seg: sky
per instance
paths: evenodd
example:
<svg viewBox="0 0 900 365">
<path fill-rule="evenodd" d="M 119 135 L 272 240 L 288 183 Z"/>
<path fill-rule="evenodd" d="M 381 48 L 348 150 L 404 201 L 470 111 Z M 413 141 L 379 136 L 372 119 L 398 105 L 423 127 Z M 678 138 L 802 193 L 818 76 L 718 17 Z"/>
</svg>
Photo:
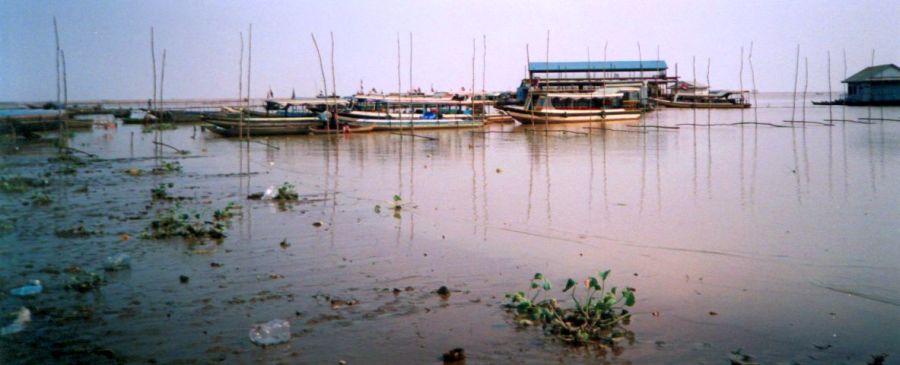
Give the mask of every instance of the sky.
<svg viewBox="0 0 900 365">
<path fill-rule="evenodd" d="M 843 54 L 845 50 L 848 76 L 868 65 L 875 50 L 875 64 L 900 63 L 900 0 L 862 1 L 550 1 L 427 1 L 134 1 L 27 1 L 0 0 L 0 101 L 54 100 L 56 96 L 56 82 L 53 16 L 58 20 L 61 48 L 65 51 L 69 100 L 146 99 L 152 96 L 153 83 L 149 28 L 154 27 L 158 68 L 166 51 L 164 94 L 165 99 L 237 98 L 242 31 L 246 42 L 252 22 L 251 96 L 264 97 L 270 87 L 276 97 L 289 97 L 293 88 L 299 95 L 313 95 L 323 88 L 322 74 L 311 36 L 314 32 L 322 52 L 329 91 L 332 87 L 330 32 L 334 35 L 334 63 L 337 93 L 348 96 L 363 86 L 392 92 L 398 89 L 398 37 L 400 42 L 400 78 L 404 92 L 410 86 L 410 37 L 412 33 L 412 85 L 423 89 L 452 90 L 471 89 L 475 54 L 475 86 L 493 91 L 515 89 L 526 72 L 526 44 L 532 61 L 547 60 L 549 31 L 549 61 L 579 61 L 604 59 L 617 60 L 657 59 L 657 55 L 682 76 L 705 83 L 707 66 L 711 88 L 735 88 L 752 88 L 748 56 L 753 41 L 753 66 L 758 91 L 789 91 L 793 89 L 796 48 L 800 44 L 800 90 L 805 84 L 804 58 L 808 61 L 809 91 L 828 90 L 827 52 L 831 54 L 831 87 L 837 90 L 844 75 Z"/>
</svg>

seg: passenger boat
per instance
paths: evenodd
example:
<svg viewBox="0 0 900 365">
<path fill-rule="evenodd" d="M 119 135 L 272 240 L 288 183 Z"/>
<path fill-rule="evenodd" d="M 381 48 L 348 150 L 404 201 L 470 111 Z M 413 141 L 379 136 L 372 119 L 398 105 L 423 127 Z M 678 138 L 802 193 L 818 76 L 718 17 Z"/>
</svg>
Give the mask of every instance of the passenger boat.
<svg viewBox="0 0 900 365">
<path fill-rule="evenodd" d="M 452 95 L 429 96 L 417 95 L 357 95 L 350 101 L 350 108 L 338 113 L 338 122 L 347 124 L 355 127 L 372 126 L 375 131 L 417 129 L 440 129 L 471 128 L 484 126 L 482 113 L 486 104 L 484 100 L 472 100 L 470 96 L 456 94 Z"/>
<path fill-rule="evenodd" d="M 696 85 L 686 82 L 677 82 L 671 94 L 667 96 L 659 98 L 651 99 L 659 105 L 677 108 L 701 108 L 734 109 L 748 108 L 752 106 L 744 95 L 750 92 L 747 90 L 709 90 L 708 86 L 696 84 Z"/>
<path fill-rule="evenodd" d="M 529 91 L 522 105 L 514 104 L 497 105 L 498 109 L 504 112 L 523 125 L 590 122 L 618 121 L 639 119 L 642 113 L 637 98 L 640 91 L 627 88 L 618 88 L 609 90 L 599 89 L 590 92 L 559 92 Z"/>
</svg>

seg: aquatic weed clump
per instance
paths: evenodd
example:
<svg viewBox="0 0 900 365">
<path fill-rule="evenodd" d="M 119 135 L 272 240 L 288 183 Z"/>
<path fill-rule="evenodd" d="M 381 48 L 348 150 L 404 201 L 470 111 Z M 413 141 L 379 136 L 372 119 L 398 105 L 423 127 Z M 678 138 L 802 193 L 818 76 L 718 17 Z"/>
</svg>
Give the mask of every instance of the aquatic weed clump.
<svg viewBox="0 0 900 365">
<path fill-rule="evenodd" d="M 171 188 L 175 185 L 171 183 L 166 184 L 162 183 L 156 187 L 151 189 L 151 196 L 153 200 L 168 200 L 173 199 L 168 193 L 167 188 Z"/>
<path fill-rule="evenodd" d="M 296 190 L 296 187 L 292 184 L 288 182 L 284 182 L 279 188 L 278 186 L 277 192 L 274 197 L 274 200 L 283 201 L 295 201 L 299 199 L 299 195 Z"/>
<path fill-rule="evenodd" d="M 515 316 L 516 323 L 521 326 L 540 324 L 546 333 L 574 345 L 582 345 L 593 343 L 612 345 L 620 339 L 634 335 L 623 327 L 631 316 L 626 307 L 632 307 L 635 303 L 634 289 L 630 288 L 619 290 L 615 287 L 609 288 L 605 283 L 611 271 L 607 270 L 584 280 L 585 292 L 582 296 L 576 294 L 578 284 L 569 277 L 562 292 L 569 292 L 574 307 L 563 307 L 556 298 L 549 297 L 552 287 L 551 282 L 540 273 L 536 273 L 531 281 L 528 293 L 522 291 L 506 294 L 508 301 L 504 307 Z"/>
<path fill-rule="evenodd" d="M 4 177 L 0 177 L 0 192 L 7 193 L 23 193 L 35 188 L 49 186 L 49 181 L 46 179 L 41 179 L 19 176 L 13 176 L 8 178 Z"/>
<path fill-rule="evenodd" d="M 225 224 L 234 214 L 233 210 L 237 209 L 235 205 L 230 205 L 223 210 L 217 211 L 212 220 L 203 219 L 200 213 L 194 212 L 188 213 L 179 211 L 178 207 L 168 209 L 160 213 L 155 220 L 153 220 L 148 228 L 142 235 L 143 238 L 158 239 L 164 239 L 174 237 L 181 237 L 191 240 L 202 240 L 206 238 L 214 239 L 218 240 L 226 237 L 225 230 Z"/>
<path fill-rule="evenodd" d="M 37 192 L 32 194 L 31 199 L 31 203 L 36 206 L 46 206 L 51 204 L 52 203 L 52 199 L 47 195 L 41 192 Z"/>
</svg>

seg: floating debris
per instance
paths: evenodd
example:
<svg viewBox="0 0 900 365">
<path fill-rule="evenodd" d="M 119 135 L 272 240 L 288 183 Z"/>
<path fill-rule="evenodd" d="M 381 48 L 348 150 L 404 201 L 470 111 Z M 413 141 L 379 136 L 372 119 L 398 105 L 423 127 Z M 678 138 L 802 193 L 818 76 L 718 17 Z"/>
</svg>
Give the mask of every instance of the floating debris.
<svg viewBox="0 0 900 365">
<path fill-rule="evenodd" d="M 38 294 L 42 292 L 43 288 L 39 280 L 32 280 L 26 285 L 10 290 L 10 294 L 21 297 L 28 296 L 33 296 Z"/>
<path fill-rule="evenodd" d="M 268 322 L 257 324 L 252 327 L 249 332 L 249 339 L 255 344 L 264 347 L 288 342 L 291 337 L 290 328 L 290 324 L 287 320 L 279 319 L 274 319 Z"/>
<path fill-rule="evenodd" d="M 456 348 L 444 353 L 442 356 L 442 360 L 446 363 L 453 363 L 463 361 L 465 358 L 465 353 L 463 348 Z"/>
<path fill-rule="evenodd" d="M 131 258 L 128 254 L 120 253 L 106 258 L 104 265 L 104 270 L 112 272 L 128 269 L 131 267 Z"/>
<path fill-rule="evenodd" d="M 30 310 L 22 306 L 16 315 L 16 319 L 9 325 L 0 328 L 0 336 L 5 336 L 15 334 L 20 332 L 24 330 L 26 326 L 31 320 L 31 314 Z"/>
<path fill-rule="evenodd" d="M 98 289 L 103 282 L 104 281 L 102 277 L 96 273 L 80 271 L 69 277 L 69 281 L 66 286 L 67 289 L 72 289 L 82 293 Z"/>
<path fill-rule="evenodd" d="M 184 275 L 180 275 L 179 278 L 179 282 L 183 284 L 184 284 L 188 283 L 190 279 L 188 276 Z"/>
<path fill-rule="evenodd" d="M 291 246 L 291 245 L 287 240 L 285 237 L 279 244 L 281 248 L 285 249 Z"/>
</svg>

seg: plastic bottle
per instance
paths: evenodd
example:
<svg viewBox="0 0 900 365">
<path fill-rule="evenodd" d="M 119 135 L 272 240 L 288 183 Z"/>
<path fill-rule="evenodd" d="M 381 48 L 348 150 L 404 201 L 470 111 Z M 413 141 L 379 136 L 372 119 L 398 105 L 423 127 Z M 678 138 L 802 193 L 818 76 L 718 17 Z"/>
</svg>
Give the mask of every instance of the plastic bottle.
<svg viewBox="0 0 900 365">
<path fill-rule="evenodd" d="M 252 327 L 249 332 L 249 339 L 255 344 L 262 346 L 269 346 L 287 342 L 291 339 L 290 324 L 288 321 L 281 319 L 274 319 L 268 322 L 257 324 Z"/>
<path fill-rule="evenodd" d="M 17 296 L 31 296 L 36 295 L 42 292 L 43 288 L 39 280 L 32 280 L 28 284 L 21 287 L 15 288 L 9 291 L 11 294 Z"/>
</svg>

